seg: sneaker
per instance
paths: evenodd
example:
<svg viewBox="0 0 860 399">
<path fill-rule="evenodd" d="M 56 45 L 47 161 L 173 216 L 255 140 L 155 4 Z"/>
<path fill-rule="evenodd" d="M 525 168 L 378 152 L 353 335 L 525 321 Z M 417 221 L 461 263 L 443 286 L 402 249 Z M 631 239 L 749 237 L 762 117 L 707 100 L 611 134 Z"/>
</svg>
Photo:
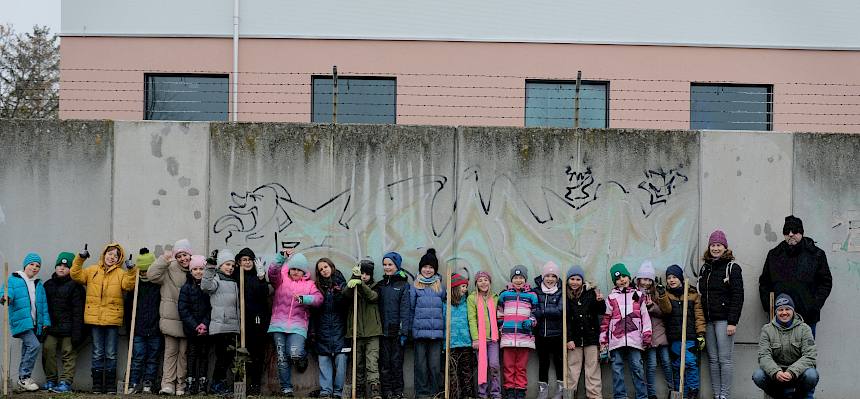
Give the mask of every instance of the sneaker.
<svg viewBox="0 0 860 399">
<path fill-rule="evenodd" d="M 142 392 L 146 394 L 151 394 L 152 392 L 152 383 L 149 381 L 144 381 L 143 383 Z"/>
<path fill-rule="evenodd" d="M 60 381 L 51 391 L 51 392 L 58 393 L 65 393 L 72 392 L 71 386 L 69 382 L 65 381 Z"/>
<path fill-rule="evenodd" d="M 178 388 L 175 393 L 176 396 L 181 396 L 185 395 L 185 392 L 183 388 Z"/>
<path fill-rule="evenodd" d="M 48 391 L 52 391 L 52 390 L 56 385 L 54 382 L 49 380 L 43 385 L 41 389 L 44 390 Z"/>
<path fill-rule="evenodd" d="M 281 390 L 281 396 L 286 397 L 294 397 L 293 391 L 285 388 Z"/>
<path fill-rule="evenodd" d="M 160 395 L 174 395 L 175 391 L 173 387 L 169 385 L 168 385 L 161 388 L 158 393 Z"/>
<path fill-rule="evenodd" d="M 35 391 L 39 390 L 39 386 L 33 381 L 31 377 L 27 377 L 22 379 L 19 378 L 18 383 L 19 388 L 20 388 L 25 391 Z"/>
<path fill-rule="evenodd" d="M 224 382 L 219 381 L 211 385 L 210 390 L 211 393 L 217 395 L 227 395 L 231 393 L 228 388 L 226 383 Z"/>
<path fill-rule="evenodd" d="M 128 394 L 136 394 L 140 392 L 140 388 L 141 388 L 139 384 L 130 383 L 130 385 L 128 388 Z"/>
</svg>

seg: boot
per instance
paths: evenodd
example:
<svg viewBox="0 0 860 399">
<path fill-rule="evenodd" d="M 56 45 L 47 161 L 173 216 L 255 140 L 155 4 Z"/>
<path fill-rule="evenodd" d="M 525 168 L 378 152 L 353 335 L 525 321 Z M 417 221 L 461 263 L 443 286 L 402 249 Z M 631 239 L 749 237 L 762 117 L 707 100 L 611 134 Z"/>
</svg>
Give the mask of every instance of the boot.
<svg viewBox="0 0 860 399">
<path fill-rule="evenodd" d="M 556 392 L 552 398 L 553 399 L 563 399 L 564 397 L 565 389 L 563 381 L 558 381 L 557 379 L 557 388 Z"/>
<path fill-rule="evenodd" d="M 207 378 L 205 377 L 200 377 L 197 381 L 197 385 L 198 393 L 202 395 L 206 395 L 208 393 Z"/>
<path fill-rule="evenodd" d="M 690 389 L 687 394 L 687 399 L 698 399 L 699 397 L 699 389 Z"/>
<path fill-rule="evenodd" d="M 105 392 L 104 389 L 103 374 L 104 374 L 102 369 L 97 369 L 93 368 L 91 370 L 92 386 L 91 390 L 93 394 L 100 394 Z"/>
<path fill-rule="evenodd" d="M 505 399 L 517 399 L 516 389 L 512 388 L 508 388 L 504 390 L 505 395 Z"/>
<path fill-rule="evenodd" d="M 114 369 L 104 369 L 104 390 L 107 394 L 112 395 L 116 395 L 117 391 L 116 370 Z"/>
<path fill-rule="evenodd" d="M 545 382 L 539 382 L 538 386 L 539 388 L 539 392 L 537 398 L 538 399 L 547 399 L 548 397 L 548 384 Z"/>
<path fill-rule="evenodd" d="M 517 395 L 516 398 L 519 399 L 525 399 L 526 397 L 526 389 L 519 389 L 516 391 Z"/>
<path fill-rule="evenodd" d="M 197 382 L 195 378 L 191 377 L 187 377 L 186 380 L 186 388 L 187 394 L 191 395 L 195 395 L 199 393 Z"/>
<path fill-rule="evenodd" d="M 380 393 L 380 388 L 379 383 L 371 383 L 370 386 L 370 391 L 369 395 L 370 399 L 382 399 L 382 397 Z"/>
</svg>

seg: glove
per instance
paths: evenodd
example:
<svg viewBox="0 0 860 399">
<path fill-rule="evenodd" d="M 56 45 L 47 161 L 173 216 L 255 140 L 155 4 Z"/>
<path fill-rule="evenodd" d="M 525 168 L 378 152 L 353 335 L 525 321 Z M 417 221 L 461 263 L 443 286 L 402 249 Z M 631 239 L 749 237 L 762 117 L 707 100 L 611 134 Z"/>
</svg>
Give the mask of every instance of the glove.
<svg viewBox="0 0 860 399">
<path fill-rule="evenodd" d="M 360 266 L 357 265 L 352 268 L 352 275 L 355 276 L 361 276 L 361 270 Z"/>
<path fill-rule="evenodd" d="M 218 251 L 217 249 L 212 251 L 210 255 L 206 260 L 207 264 L 214 266 L 217 266 L 217 261 Z"/>
<path fill-rule="evenodd" d="M 700 336 L 695 339 L 698 341 L 698 347 L 699 351 L 700 351 L 704 350 L 706 343 L 704 337 L 703 337 Z"/>
<path fill-rule="evenodd" d="M 85 244 L 84 248 L 78 255 L 84 260 L 88 259 L 90 256 L 90 255 L 87 249 L 88 244 Z"/>
<path fill-rule="evenodd" d="M 266 273 L 266 269 L 263 260 L 259 259 L 255 259 L 254 261 L 254 265 L 256 272 L 257 277 L 261 279 L 264 278 L 264 277 Z"/>
<path fill-rule="evenodd" d="M 274 263 L 278 265 L 283 265 L 286 259 L 282 253 L 277 253 L 274 259 Z"/>
<path fill-rule="evenodd" d="M 656 289 L 659 295 L 661 296 L 665 295 L 666 291 L 665 285 L 663 285 L 663 283 L 662 278 L 658 277 L 657 276 L 655 281 L 656 285 Z"/>
<path fill-rule="evenodd" d="M 131 254 L 128 259 L 124 262 L 124 265 L 126 269 L 130 269 L 134 267 L 136 263 L 133 259 L 132 260 Z"/>
<path fill-rule="evenodd" d="M 522 322 L 522 326 L 524 330 L 530 330 L 532 326 L 532 321 L 529 319 L 527 319 Z"/>
<path fill-rule="evenodd" d="M 480 349 L 479 348 L 479 341 L 472 341 L 472 348 L 476 350 Z"/>
<path fill-rule="evenodd" d="M 314 297 L 311 295 L 301 295 L 300 298 L 300 303 L 305 305 L 309 305 L 313 303 Z"/>
<path fill-rule="evenodd" d="M 358 285 L 361 284 L 361 280 L 359 279 L 352 279 L 347 282 L 347 287 L 350 288 L 354 288 Z"/>
<path fill-rule="evenodd" d="M 404 347 L 407 341 L 407 337 L 404 335 L 400 335 L 399 338 L 399 342 L 401 347 Z"/>
</svg>

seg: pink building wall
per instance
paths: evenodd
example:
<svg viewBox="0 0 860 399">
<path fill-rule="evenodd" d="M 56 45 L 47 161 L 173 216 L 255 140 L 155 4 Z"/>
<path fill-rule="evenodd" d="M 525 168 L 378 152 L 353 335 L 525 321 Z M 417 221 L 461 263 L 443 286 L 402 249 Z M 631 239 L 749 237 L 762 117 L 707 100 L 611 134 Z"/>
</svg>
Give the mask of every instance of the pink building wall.
<svg viewBox="0 0 860 399">
<path fill-rule="evenodd" d="M 579 69 L 585 79 L 610 81 L 609 127 L 620 128 L 689 129 L 689 82 L 716 82 L 773 85 L 773 131 L 807 131 L 860 132 L 860 51 L 835 51 L 652 46 L 405 41 L 269 39 L 240 39 L 239 121 L 310 121 L 312 74 L 330 74 L 332 65 L 337 65 L 340 76 L 380 74 L 397 78 L 397 124 L 491 125 L 524 126 L 525 79 L 574 79 Z M 60 118 L 135 120 L 144 118 L 144 72 L 231 72 L 232 40 L 224 38 L 148 38 L 67 36 L 62 38 Z"/>
</svg>

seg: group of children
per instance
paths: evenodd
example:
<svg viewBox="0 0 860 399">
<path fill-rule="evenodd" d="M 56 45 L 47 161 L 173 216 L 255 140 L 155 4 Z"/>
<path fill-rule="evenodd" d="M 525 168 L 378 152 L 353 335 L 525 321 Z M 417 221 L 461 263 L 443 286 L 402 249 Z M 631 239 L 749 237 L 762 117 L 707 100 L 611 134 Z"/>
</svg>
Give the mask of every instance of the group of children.
<svg viewBox="0 0 860 399">
<path fill-rule="evenodd" d="M 403 365 L 405 345 L 411 337 L 414 348 L 415 397 L 430 398 L 444 391 L 443 356 L 446 345 L 446 302 L 450 293 L 450 392 L 454 398 L 525 398 L 528 385 L 527 368 L 530 352 L 536 349 L 539 363 L 538 399 L 561 399 L 566 389 L 576 390 L 582 373 L 587 398 L 601 398 L 600 358 L 611 358 L 614 397 L 626 397 L 624 366 L 630 367 L 637 399 L 656 397 L 655 381 L 658 359 L 670 388 L 678 389 L 680 362 L 686 362 L 685 383 L 687 397 L 698 397 L 697 352 L 705 346 L 706 322 L 701 297 L 695 288 L 685 285 L 682 267 L 668 266 L 665 286 L 649 261 L 642 264 L 634 280 L 623 263 L 612 265 L 610 274 L 614 287 L 606 298 L 586 277 L 583 267 L 573 266 L 563 275 L 555 263 L 547 262 L 531 287 L 526 266 L 512 267 L 509 282 L 499 294 L 493 292 L 490 272 L 476 272 L 472 291 L 467 276 L 453 273 L 449 289 L 440 275 L 435 249 L 428 249 L 421 259 L 411 285 L 400 254 L 389 251 L 382 258 L 382 279 L 374 281 L 374 261 L 364 259 L 344 276 L 331 259 L 321 257 L 314 265 L 313 280 L 306 257 L 287 249 L 266 265 L 247 247 L 235 255 L 228 249 L 213 252 L 209 258 L 193 254 L 188 240 L 181 240 L 158 259 L 143 248 L 133 261 L 118 243 L 107 244 L 96 264 L 83 268 L 88 252 L 59 254 L 53 276 L 43 286 L 37 277 L 42 261 L 37 254 L 27 254 L 22 270 L 9 277 L 8 296 L 12 334 L 23 341 L 18 386 L 25 390 L 38 390 L 30 375 L 42 340 L 47 389 L 56 392 L 70 391 L 77 347 L 91 334 L 93 392 L 116 392 L 117 328 L 124 323 L 124 296 L 134 291 L 138 275 L 130 392 L 153 392 L 158 372 L 158 354 L 164 348 L 159 394 L 228 393 L 228 371 L 233 366 L 241 328 L 240 283 L 244 283 L 245 332 L 249 355 L 246 367 L 249 394 L 259 393 L 267 333 L 274 344 L 281 395 L 293 395 L 292 370 L 303 372 L 308 366 L 308 348 L 318 356 L 320 397 L 343 397 L 349 353 L 357 364 L 356 388 L 360 399 L 404 398 Z M 707 271 L 732 255 L 722 232 L 713 233 L 705 257 Z M 681 342 L 684 290 L 688 299 L 687 342 Z M 215 353 L 214 373 L 208 377 L 210 351 Z M 57 350 L 62 351 L 62 372 L 56 370 Z M 550 385 L 549 364 L 554 363 L 556 382 Z M 565 366 L 570 371 L 568 387 L 563 384 Z M 562 362 L 562 346 L 568 351 L 567 366 Z M 725 281 L 736 272 L 729 267 Z M 567 315 L 566 331 L 563 322 L 564 307 Z"/>
</svg>

